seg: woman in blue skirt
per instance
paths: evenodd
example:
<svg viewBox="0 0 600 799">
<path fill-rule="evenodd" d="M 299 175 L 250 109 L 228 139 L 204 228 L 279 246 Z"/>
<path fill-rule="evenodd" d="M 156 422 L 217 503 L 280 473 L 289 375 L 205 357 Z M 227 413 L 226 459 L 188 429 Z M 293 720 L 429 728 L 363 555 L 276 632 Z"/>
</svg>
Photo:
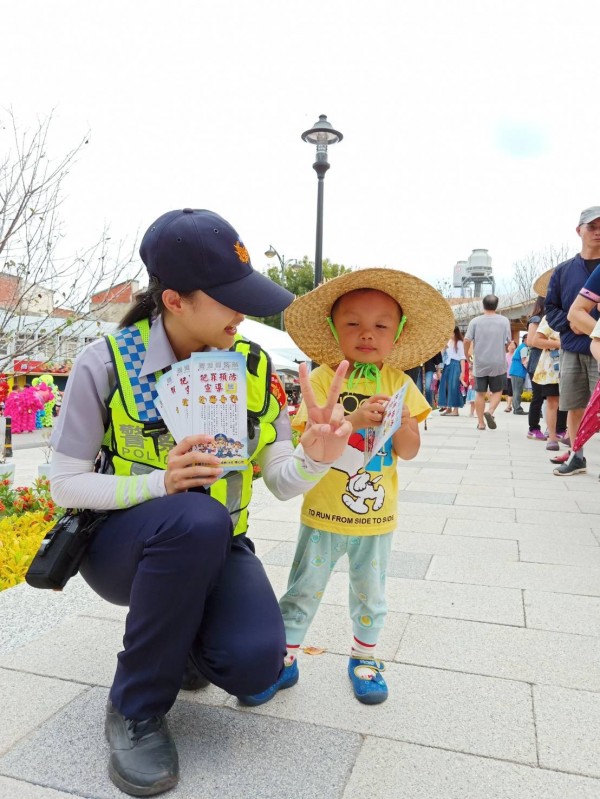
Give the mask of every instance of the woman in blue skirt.
<svg viewBox="0 0 600 799">
<path fill-rule="evenodd" d="M 459 328 L 455 326 L 452 337 L 449 341 L 443 356 L 444 366 L 440 383 L 438 404 L 446 409 L 439 415 L 448 416 L 458 416 L 458 409 L 464 406 L 464 395 L 461 389 L 466 388 L 465 359 L 463 336 Z"/>
</svg>

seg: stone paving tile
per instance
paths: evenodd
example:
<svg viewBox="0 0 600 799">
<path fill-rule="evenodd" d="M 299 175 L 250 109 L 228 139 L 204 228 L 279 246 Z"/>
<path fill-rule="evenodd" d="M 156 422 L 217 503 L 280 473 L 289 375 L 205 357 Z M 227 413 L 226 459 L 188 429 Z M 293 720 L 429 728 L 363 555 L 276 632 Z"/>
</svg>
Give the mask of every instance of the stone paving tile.
<svg viewBox="0 0 600 799">
<path fill-rule="evenodd" d="M 590 635 L 600 637 L 600 598 L 529 590 L 524 590 L 524 603 L 527 627 L 583 635 Z"/>
<path fill-rule="evenodd" d="M 4 751 L 22 737 L 29 733 L 84 691 L 86 687 L 68 682 L 31 675 L 0 668 L 0 704 L 1 710 L 0 737 L 0 752 Z"/>
<path fill-rule="evenodd" d="M 34 785 L 22 781 L 0 776 L 0 797 L 3 799 L 76 799 L 80 796 L 71 792 L 65 793 L 61 791 L 57 791 L 42 785 Z"/>
<path fill-rule="evenodd" d="M 448 669 L 538 684 L 547 684 L 600 692 L 600 642 L 597 638 L 531 629 L 479 623 L 452 619 L 411 616 L 406 628 L 395 659 L 400 662 L 436 668 Z"/>
<path fill-rule="evenodd" d="M 291 784 L 295 798 L 314 799 L 326 784 L 329 798 L 342 797 L 347 778 L 362 744 L 358 733 L 325 727 L 318 732 L 318 757 L 315 757 L 315 727 L 304 720 L 286 721 L 225 708 L 199 707 L 188 702 L 177 702 L 169 715 L 169 724 L 179 752 L 181 780 L 177 788 L 168 793 L 174 799 L 197 799 L 201 796 L 256 797 L 263 799 L 289 799 Z M 122 799 L 123 795 L 109 780 L 106 763 L 109 750 L 102 733 L 106 690 L 93 689 L 43 726 L 38 733 L 17 745 L 0 760 L 0 769 L 4 774 L 95 799 Z"/>
<path fill-rule="evenodd" d="M 48 676 L 88 684 L 111 685 L 116 665 L 116 653 L 122 649 L 123 626 L 113 620 L 80 616 L 76 616 L 68 620 L 47 634 L 7 654 L 0 657 L 0 666 L 23 670 L 28 673 Z"/>
<path fill-rule="evenodd" d="M 392 546 L 393 550 L 408 552 L 418 552 L 443 555 L 476 555 L 486 559 L 501 560 L 519 560 L 519 548 L 516 541 L 453 535 L 429 535 L 424 533 L 404 532 L 395 532 Z"/>
<path fill-rule="evenodd" d="M 467 473 L 476 471 L 480 475 L 487 475 L 490 483 L 493 483 L 496 478 L 512 478 L 513 474 L 509 466 L 503 468 L 496 462 L 484 463 L 471 461 L 467 466 Z"/>
<path fill-rule="evenodd" d="M 417 476 L 417 478 L 407 483 L 403 488 L 403 490 L 418 492 L 429 492 L 450 494 L 454 495 L 460 491 L 462 484 L 460 483 L 446 483 L 442 481 L 430 481 L 420 480 Z"/>
<path fill-rule="evenodd" d="M 500 486 L 515 487 L 515 482 L 511 476 L 502 478 L 498 477 L 491 478 L 489 474 L 479 474 L 476 472 L 465 473 L 461 481 L 461 485 L 478 485 L 488 488 L 492 486 L 496 487 Z M 563 486 L 562 491 L 566 490 L 564 481 L 559 481 L 554 477 L 555 482 L 560 486 Z M 537 481 L 536 485 L 544 486 L 544 481 Z M 521 481 L 519 485 L 524 485 Z"/>
<path fill-rule="evenodd" d="M 525 588 L 594 596 L 600 596 L 600 568 L 595 567 L 583 568 L 575 566 L 562 566 L 550 564 L 500 562 L 496 561 L 486 563 L 476 558 L 445 557 L 434 555 L 426 579 L 430 580 L 492 586 L 500 586 L 516 588 Z"/>
<path fill-rule="evenodd" d="M 600 518 L 600 502 L 596 500 L 595 502 L 590 499 L 586 500 L 582 500 L 578 499 L 576 503 L 581 513 L 588 514 L 594 514 Z"/>
<path fill-rule="evenodd" d="M 516 521 L 520 523 L 531 524 L 539 524 L 545 526 L 547 530 L 566 529 L 587 529 L 600 527 L 600 515 L 596 514 L 574 513 L 563 513 L 555 511 L 516 509 Z"/>
<path fill-rule="evenodd" d="M 287 520 L 283 520 L 275 521 L 258 518 L 251 514 L 248 535 L 253 541 L 257 539 L 279 541 L 296 541 L 298 532 L 300 519 L 299 511 L 296 517 L 292 513 Z"/>
<path fill-rule="evenodd" d="M 281 597 L 287 589 L 288 578 L 290 569 L 289 566 L 272 566 L 265 563 L 265 570 L 272 586 L 276 597 Z M 325 590 L 324 601 L 334 603 L 330 598 L 332 593 L 330 585 Z M 345 603 L 347 604 L 347 597 L 346 595 Z"/>
<path fill-rule="evenodd" d="M 362 747 L 342 799 L 388 799 L 397 796 L 407 799 L 511 799 L 600 799 L 600 780 L 593 779 L 428 747 L 367 736 Z"/>
<path fill-rule="evenodd" d="M 274 549 L 281 545 L 275 540 L 268 540 L 260 538 L 253 537 L 252 539 L 255 546 L 255 554 L 262 560 L 266 556 Z"/>
<path fill-rule="evenodd" d="M 523 541 L 519 543 L 520 560 L 530 562 L 557 564 L 600 567 L 600 547 L 591 546 L 560 545 L 556 543 Z"/>
<path fill-rule="evenodd" d="M 459 465 L 444 463 L 435 464 L 430 462 L 425 468 L 420 469 L 416 475 L 411 479 L 416 479 L 417 476 L 420 481 L 426 481 L 431 480 L 437 482 L 441 482 L 449 484 L 460 483 L 463 473 L 463 465 Z M 403 474 L 403 469 L 401 466 L 399 473 Z"/>
<path fill-rule="evenodd" d="M 76 575 L 61 592 L 35 590 L 25 583 L 0 592 L 0 617 L 2 621 L 0 628 L 0 653 L 7 652 L 51 629 L 68 617 L 96 601 L 96 596 L 79 575 Z"/>
<path fill-rule="evenodd" d="M 463 496 L 460 492 L 456 497 L 454 504 L 458 506 L 467 505 L 474 507 L 485 508 L 515 509 L 534 510 L 540 506 L 540 499 L 533 497 L 496 496 L 493 491 L 486 491 L 478 495 Z M 565 495 L 561 495 L 560 498 L 544 500 L 544 508 L 561 511 L 561 518 L 568 513 L 579 514 L 578 504 Z"/>
<path fill-rule="evenodd" d="M 91 617 L 111 620 L 120 623 L 124 627 L 128 609 L 127 607 L 114 605 L 105 601 L 98 597 L 96 602 L 87 606 L 78 616 L 85 617 Z"/>
<path fill-rule="evenodd" d="M 391 553 L 390 559 L 386 573 L 388 577 L 403 577 L 417 579 L 423 579 L 427 571 L 432 555 L 421 553 L 395 551 Z M 279 544 L 261 558 L 265 565 L 291 566 L 295 550 L 295 544 L 285 542 Z M 336 572 L 348 573 L 349 569 L 348 558 L 344 555 L 338 561 L 335 568 Z"/>
<path fill-rule="evenodd" d="M 521 592 L 515 589 L 447 583 L 425 580 L 413 580 L 389 578 L 386 583 L 386 597 L 389 610 L 402 613 L 412 613 L 520 626 L 524 626 L 524 617 Z M 348 598 L 348 583 L 346 575 L 333 574 L 327 589 L 324 601 L 334 604 L 347 606 Z"/>
<path fill-rule="evenodd" d="M 498 497 L 515 497 L 513 486 L 511 485 L 493 485 L 485 488 L 484 490 L 486 495 Z M 466 497 L 475 496 L 480 496 L 483 492 L 481 485 L 468 484 L 463 482 L 458 487 L 458 493 L 462 496 Z"/>
<path fill-rule="evenodd" d="M 552 484 L 546 484 L 542 487 L 534 481 L 526 482 L 514 484 L 514 495 L 518 497 L 532 497 L 542 499 L 551 499 L 564 498 L 571 502 L 577 503 L 578 500 L 591 498 L 587 493 L 579 491 L 580 492 L 569 491 L 565 487 L 569 481 L 557 481 Z M 598 491 L 598 485 L 593 487 Z M 556 483 L 563 488 L 558 488 Z"/>
<path fill-rule="evenodd" d="M 272 497 L 269 502 L 255 510 L 251 510 L 250 516 L 251 520 L 250 524 L 255 520 L 280 521 L 299 521 L 302 502 L 300 497 L 293 498 L 286 502 L 279 501 Z"/>
<path fill-rule="evenodd" d="M 540 766 L 577 773 L 600 778 L 600 763 L 598 743 L 600 739 L 600 694 L 545 686 L 534 686 L 534 703 Z"/>
<path fill-rule="evenodd" d="M 122 648 L 123 624 L 109 619 L 80 616 L 76 616 L 58 627 L 48 634 L 0 658 L 0 667 L 18 669 L 30 675 L 44 675 L 83 684 L 107 686 L 112 684 L 117 661 L 116 656 Z M 212 685 L 194 696 L 194 700 L 212 704 L 222 704 L 226 698 L 225 693 Z"/>
<path fill-rule="evenodd" d="M 366 706 L 358 703 L 353 695 L 347 673 L 347 658 L 334 655 L 326 655 L 316 658 L 299 655 L 300 681 L 294 688 L 281 692 L 271 701 L 255 709 L 251 712 L 295 720 L 309 720 L 314 724 L 400 740 L 532 764 L 536 763 L 536 753 L 530 687 L 520 683 L 452 672 L 388 663 L 385 671 L 391 698 L 379 706 Z M 231 698 L 227 705 L 235 706 L 236 700 Z"/>
<path fill-rule="evenodd" d="M 455 501 L 456 493 L 438 493 L 423 491 L 413 491 L 405 490 L 399 492 L 399 501 L 402 507 L 405 502 L 414 502 L 427 503 L 433 505 L 452 505 Z"/>
<path fill-rule="evenodd" d="M 445 524 L 445 519 L 441 517 L 434 518 L 429 516 L 417 515 L 406 515 L 404 509 L 400 507 L 400 513 L 397 520 L 396 535 L 398 531 L 419 532 L 430 534 L 441 534 Z"/>
<path fill-rule="evenodd" d="M 546 543 L 553 543 L 565 545 L 593 546 L 600 543 L 589 528 L 576 529 L 561 527 L 554 529 L 549 529 L 542 524 L 517 523 L 510 521 L 496 522 L 481 518 L 477 521 L 460 519 L 448 519 L 445 523 L 443 530 L 443 535 L 451 535 L 472 536 L 486 538 L 509 539 Z"/>
<path fill-rule="evenodd" d="M 484 521 L 486 517 L 485 511 L 480 508 L 466 505 L 462 506 L 454 505 L 430 505 L 426 503 L 418 502 L 403 502 L 401 508 L 401 512 L 410 515 L 438 517 L 442 517 L 450 519 L 457 519 L 472 520 L 480 522 Z M 516 509 L 507 508 L 502 510 L 502 518 L 508 521 L 516 522 Z"/>
</svg>

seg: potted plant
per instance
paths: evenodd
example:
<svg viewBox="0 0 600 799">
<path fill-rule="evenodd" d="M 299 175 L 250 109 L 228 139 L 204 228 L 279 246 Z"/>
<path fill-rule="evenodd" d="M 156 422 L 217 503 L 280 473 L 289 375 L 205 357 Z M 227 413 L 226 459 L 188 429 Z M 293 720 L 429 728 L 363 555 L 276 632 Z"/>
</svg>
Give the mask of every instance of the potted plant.
<svg viewBox="0 0 600 799">
<path fill-rule="evenodd" d="M 41 448 L 44 456 L 44 463 L 38 465 L 38 477 L 48 479 L 50 471 L 50 461 L 52 452 L 52 448 L 50 444 L 51 428 L 45 428 L 42 433 L 42 437 L 43 443 Z"/>
</svg>

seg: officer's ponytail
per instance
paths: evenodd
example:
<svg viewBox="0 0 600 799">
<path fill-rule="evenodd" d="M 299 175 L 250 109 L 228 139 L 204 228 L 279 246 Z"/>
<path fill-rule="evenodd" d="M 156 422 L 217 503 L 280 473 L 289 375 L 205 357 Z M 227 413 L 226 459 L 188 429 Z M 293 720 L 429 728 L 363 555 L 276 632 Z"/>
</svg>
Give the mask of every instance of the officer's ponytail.
<svg viewBox="0 0 600 799">
<path fill-rule="evenodd" d="M 167 287 L 159 283 L 155 278 L 151 278 L 147 289 L 137 292 L 134 297 L 134 303 L 119 323 L 121 327 L 127 327 L 141 320 L 152 318 L 161 313 L 163 309 L 162 294 Z"/>
</svg>

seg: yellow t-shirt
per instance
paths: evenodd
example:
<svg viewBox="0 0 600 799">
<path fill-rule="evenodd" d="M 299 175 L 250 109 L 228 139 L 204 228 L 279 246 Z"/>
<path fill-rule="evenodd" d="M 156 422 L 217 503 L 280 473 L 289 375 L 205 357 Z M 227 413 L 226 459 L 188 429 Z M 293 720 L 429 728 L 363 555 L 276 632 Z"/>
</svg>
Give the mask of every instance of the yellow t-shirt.
<svg viewBox="0 0 600 799">
<path fill-rule="evenodd" d="M 316 486 L 305 494 L 301 514 L 302 523 L 321 530 L 352 536 L 362 536 L 389 533 L 395 529 L 396 521 L 398 485 L 397 480 L 397 457 L 390 438 L 364 468 L 364 430 L 352 432 L 345 451 Z M 412 418 L 423 421 L 432 409 L 410 378 L 403 372 L 384 364 L 381 373 L 380 391 L 376 392 L 375 381 L 363 379 L 354 381 L 351 392 L 346 379 L 343 383 L 339 399 L 347 415 L 352 412 L 367 398 L 376 393 L 392 395 L 407 383 L 405 402 Z M 311 373 L 310 378 L 316 401 L 324 405 L 335 372 L 328 366 L 322 365 Z M 292 422 L 294 429 L 302 431 L 308 417 L 304 401 Z"/>
</svg>

